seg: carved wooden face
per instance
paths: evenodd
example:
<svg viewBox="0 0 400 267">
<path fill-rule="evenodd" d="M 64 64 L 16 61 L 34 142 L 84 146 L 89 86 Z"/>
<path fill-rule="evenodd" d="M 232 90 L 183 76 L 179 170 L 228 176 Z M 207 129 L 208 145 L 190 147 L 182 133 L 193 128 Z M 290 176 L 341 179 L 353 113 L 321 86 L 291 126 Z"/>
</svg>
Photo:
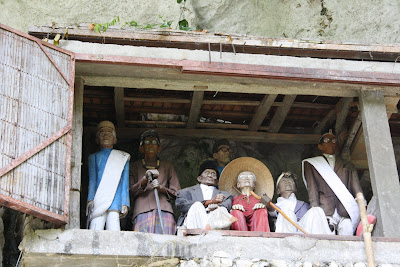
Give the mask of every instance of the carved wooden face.
<svg viewBox="0 0 400 267">
<path fill-rule="evenodd" d="M 216 186 L 218 183 L 217 173 L 215 170 L 211 169 L 205 169 L 197 179 L 199 183 L 211 186 Z"/>
<path fill-rule="evenodd" d="M 113 129 L 106 127 L 102 127 L 97 133 L 97 142 L 100 146 L 102 148 L 113 148 L 117 141 L 115 134 L 115 132 Z"/>
<path fill-rule="evenodd" d="M 296 191 L 296 185 L 294 181 L 291 177 L 282 177 L 280 181 L 279 182 L 277 189 L 277 194 L 281 195 L 282 193 L 286 192 L 289 197 L 291 193 L 295 193 Z"/>
<path fill-rule="evenodd" d="M 155 159 L 157 156 L 161 151 L 161 146 L 159 145 L 156 137 L 146 137 L 142 144 L 139 148 L 141 153 L 144 153 L 146 159 Z"/>
<path fill-rule="evenodd" d="M 335 155 L 337 148 L 337 141 L 336 137 L 332 134 L 327 134 L 322 138 L 322 142 L 318 145 L 319 150 L 321 150 L 323 154 Z"/>
<path fill-rule="evenodd" d="M 218 147 L 218 151 L 215 153 L 213 155 L 214 158 L 220 166 L 224 166 L 228 164 L 231 161 L 232 153 L 230 146 L 224 145 L 222 145 Z"/>
<path fill-rule="evenodd" d="M 243 172 L 241 172 L 238 176 L 237 183 L 237 187 L 240 189 L 245 187 L 249 187 L 253 189 L 254 189 L 256 181 L 256 177 L 254 173 L 247 171 Z"/>
</svg>

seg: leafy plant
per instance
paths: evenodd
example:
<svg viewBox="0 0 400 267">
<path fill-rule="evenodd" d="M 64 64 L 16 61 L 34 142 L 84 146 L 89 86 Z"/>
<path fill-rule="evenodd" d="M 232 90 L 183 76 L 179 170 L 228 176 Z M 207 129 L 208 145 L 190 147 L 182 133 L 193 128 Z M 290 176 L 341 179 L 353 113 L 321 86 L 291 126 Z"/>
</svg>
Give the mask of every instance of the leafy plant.
<svg viewBox="0 0 400 267">
<path fill-rule="evenodd" d="M 159 17 L 161 20 L 162 18 L 162 23 L 160 24 L 160 28 L 170 28 L 172 23 L 174 22 L 172 21 L 167 21 L 164 19 L 163 18 L 160 14 Z"/>
<path fill-rule="evenodd" d="M 182 19 L 184 20 L 180 20 L 178 24 L 179 25 L 179 29 L 182 30 L 186 30 L 186 31 L 190 30 L 189 24 L 186 19 Z"/>
<path fill-rule="evenodd" d="M 185 6 L 187 0 L 177 0 L 177 3 L 180 4 L 181 13 L 180 14 L 178 25 L 180 30 L 186 30 L 184 31 L 194 30 L 193 28 L 189 27 L 189 24 L 185 17 L 185 13 L 190 12 L 190 10 Z"/>
<path fill-rule="evenodd" d="M 147 24 L 143 27 L 141 28 L 143 29 L 151 29 L 158 25 L 159 24 Z"/>
<path fill-rule="evenodd" d="M 99 33 L 103 33 L 106 32 L 109 27 L 109 26 L 113 26 L 118 23 L 120 22 L 119 16 L 118 16 L 110 22 L 104 23 L 105 24 L 96 23 L 94 27 L 94 31 Z"/>
<path fill-rule="evenodd" d="M 125 22 L 124 26 L 127 25 L 131 26 L 132 27 L 140 27 L 143 25 L 139 25 L 138 22 L 137 22 L 133 20 L 132 21 L 126 22 Z"/>
</svg>

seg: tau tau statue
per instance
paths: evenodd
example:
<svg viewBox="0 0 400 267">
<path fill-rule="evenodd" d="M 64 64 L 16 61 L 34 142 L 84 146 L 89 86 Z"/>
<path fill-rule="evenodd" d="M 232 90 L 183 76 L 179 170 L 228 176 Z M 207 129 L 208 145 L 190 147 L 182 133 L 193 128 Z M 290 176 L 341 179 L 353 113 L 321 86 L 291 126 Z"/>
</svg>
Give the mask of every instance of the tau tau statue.
<svg viewBox="0 0 400 267">
<path fill-rule="evenodd" d="M 88 223 L 90 229 L 99 230 L 107 230 L 120 231 L 120 217 L 126 216 L 130 207 L 129 192 L 129 164 L 130 154 L 113 148 L 117 140 L 116 136 L 115 127 L 113 123 L 109 121 L 102 121 L 97 125 L 96 141 L 99 145 L 101 150 L 89 156 L 89 179 L 88 202 L 87 209 Z"/>
</svg>

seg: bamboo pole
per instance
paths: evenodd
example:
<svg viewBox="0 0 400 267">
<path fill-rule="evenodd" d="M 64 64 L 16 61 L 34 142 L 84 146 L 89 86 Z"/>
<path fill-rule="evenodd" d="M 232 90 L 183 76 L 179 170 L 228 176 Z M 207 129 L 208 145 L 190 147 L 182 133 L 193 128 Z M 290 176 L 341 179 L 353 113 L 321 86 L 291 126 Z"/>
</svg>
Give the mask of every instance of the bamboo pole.
<svg viewBox="0 0 400 267">
<path fill-rule="evenodd" d="M 282 216 L 286 219 L 294 226 L 299 230 L 305 234 L 308 234 L 308 232 L 307 232 L 301 227 L 287 216 L 281 209 L 271 202 L 269 202 L 269 205 L 279 212 Z M 256 199 L 260 200 L 261 198 L 261 197 L 257 195 L 254 191 L 250 191 L 250 194 L 254 196 Z M 242 194 L 240 190 L 235 186 L 233 185 L 232 187 L 238 192 L 241 194 Z"/>
<path fill-rule="evenodd" d="M 280 214 L 294 226 L 299 230 L 305 234 L 308 234 L 308 232 L 307 232 L 295 222 L 291 219 L 278 207 L 274 204 L 273 205 L 272 201 L 268 203 L 270 204 L 269 205 L 279 212 Z M 254 191 L 249 192 L 256 198 L 259 199 L 261 199 L 261 197 L 257 195 Z"/>
<path fill-rule="evenodd" d="M 365 205 L 365 199 L 362 193 L 360 192 L 356 194 L 356 199 L 359 207 L 361 220 L 363 228 L 363 237 L 365 245 L 365 249 L 367 258 L 368 267 L 375 267 L 375 261 L 374 256 L 373 245 L 372 241 L 371 234 L 373 227 L 373 225 L 370 225 L 367 218 L 367 213 Z"/>
</svg>

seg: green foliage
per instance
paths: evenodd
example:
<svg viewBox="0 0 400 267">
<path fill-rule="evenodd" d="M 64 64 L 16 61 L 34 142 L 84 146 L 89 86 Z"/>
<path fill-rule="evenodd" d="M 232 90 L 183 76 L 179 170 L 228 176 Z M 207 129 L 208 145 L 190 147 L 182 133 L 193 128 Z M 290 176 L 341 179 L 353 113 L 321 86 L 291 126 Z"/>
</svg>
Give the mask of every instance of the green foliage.
<svg viewBox="0 0 400 267">
<path fill-rule="evenodd" d="M 96 23 L 94 29 L 95 32 L 102 33 L 106 32 L 109 26 L 113 26 L 118 23 L 119 23 L 120 19 L 119 20 L 119 16 L 118 16 L 110 22 L 104 23 L 105 24 Z"/>
<path fill-rule="evenodd" d="M 158 25 L 159 24 L 147 24 L 143 27 L 141 28 L 143 29 L 151 29 Z"/>
<path fill-rule="evenodd" d="M 190 30 L 189 25 L 189 24 L 186 19 L 182 19 L 184 20 L 180 20 L 178 24 L 179 25 L 179 29 L 182 30 Z"/>
<path fill-rule="evenodd" d="M 167 20 L 163 19 L 163 16 L 159 15 L 159 18 L 162 19 L 162 23 L 160 24 L 160 28 L 170 28 L 172 23 L 174 22 L 172 21 L 165 21 Z"/>
<path fill-rule="evenodd" d="M 132 27 L 141 27 L 141 25 L 137 24 L 139 23 L 133 20 L 129 22 L 125 22 L 124 26 L 127 25 L 131 26 Z"/>
<path fill-rule="evenodd" d="M 142 29 L 152 29 L 157 27 L 162 28 L 171 28 L 173 21 L 168 21 L 162 18 L 164 17 L 160 15 L 157 16 L 163 21 L 160 23 L 150 23 L 143 25 L 139 24 L 137 21 L 133 20 L 124 23 L 122 27 L 127 26 L 132 27 L 136 27 Z M 195 30 L 196 29 L 190 27 L 188 22 L 185 18 L 184 13 L 188 12 L 189 10 L 185 6 L 187 0 L 177 0 L 177 3 L 180 4 L 182 3 L 181 8 L 181 13 L 178 24 L 180 30 L 184 30 L 187 31 L 191 30 Z M 94 29 L 95 32 L 102 33 L 106 32 L 109 27 L 115 25 L 120 22 L 120 19 L 118 15 L 117 17 L 110 22 L 107 22 L 103 24 L 97 23 L 95 24 Z"/>
<path fill-rule="evenodd" d="M 189 24 L 185 17 L 185 14 L 189 11 L 190 13 L 190 10 L 185 6 L 187 0 L 177 0 L 177 3 L 180 4 L 181 13 L 179 19 L 178 25 L 180 30 L 186 30 L 184 31 L 194 30 L 193 28 L 189 27 Z"/>
</svg>

